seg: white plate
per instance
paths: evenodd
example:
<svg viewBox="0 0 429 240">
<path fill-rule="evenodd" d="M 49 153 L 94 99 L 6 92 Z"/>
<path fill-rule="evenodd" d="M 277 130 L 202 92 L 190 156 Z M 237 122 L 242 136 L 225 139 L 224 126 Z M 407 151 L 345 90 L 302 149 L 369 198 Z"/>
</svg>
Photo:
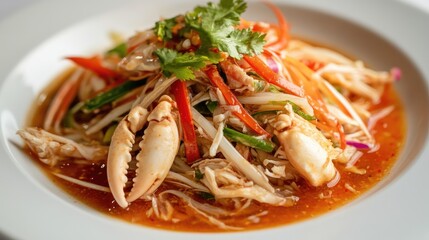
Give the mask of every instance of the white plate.
<svg viewBox="0 0 429 240">
<path fill-rule="evenodd" d="M 379 184 L 371 191 L 349 205 L 322 216 L 287 226 L 255 231 L 221 234 L 201 234 L 165 231 L 129 224 L 103 215 L 83 205 L 64 193 L 51 183 L 27 157 L 19 151 L 17 144 L 21 143 L 14 132 L 23 125 L 25 116 L 33 99 L 39 90 L 68 64 L 60 60 L 67 55 L 89 54 L 104 49 L 109 43 L 107 32 L 114 30 L 130 35 L 134 30 L 148 28 L 161 16 L 171 16 L 192 8 L 196 1 L 184 0 L 175 2 L 166 0 L 132 2 L 125 4 L 120 0 L 96 1 L 77 0 L 73 1 L 45 1 L 21 11 L 0 24 L 0 79 L 5 79 L 0 90 L 0 230 L 3 234 L 20 239 L 220 239 L 343 239 L 429 239 L 429 193 L 426 186 L 429 182 L 428 106 L 429 57 L 428 52 L 429 34 L 428 29 L 429 15 L 400 2 L 356 1 L 333 0 L 328 3 L 324 1 L 298 0 L 285 1 L 277 3 L 286 13 L 295 34 L 335 46 L 365 60 L 376 68 L 386 69 L 392 66 L 400 66 L 403 70 L 403 80 L 396 85 L 406 105 L 408 126 L 407 143 L 396 166 L 386 180 Z M 273 17 L 264 6 L 252 4 L 246 18 L 274 21 Z"/>
</svg>

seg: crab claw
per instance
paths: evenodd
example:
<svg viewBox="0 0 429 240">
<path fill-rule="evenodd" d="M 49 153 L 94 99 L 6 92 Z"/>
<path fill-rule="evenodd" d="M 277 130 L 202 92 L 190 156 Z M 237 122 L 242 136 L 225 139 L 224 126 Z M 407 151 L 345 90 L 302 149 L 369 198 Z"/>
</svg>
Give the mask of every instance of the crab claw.
<svg viewBox="0 0 429 240">
<path fill-rule="evenodd" d="M 296 130 L 291 130 L 285 133 L 282 140 L 288 144 L 284 144 L 284 150 L 290 162 L 305 179 L 313 186 L 320 186 L 326 182 L 328 182 L 333 179 L 337 171 L 331 160 L 329 159 L 326 151 L 318 142 L 311 138 Z"/>
<path fill-rule="evenodd" d="M 127 207 L 129 203 L 143 196 L 153 193 L 163 181 L 167 175 L 177 153 L 179 146 L 179 137 L 177 125 L 172 115 L 173 101 L 169 96 L 162 96 L 159 103 L 149 115 L 146 109 L 139 106 L 134 107 L 130 112 L 119 124 L 112 137 L 112 141 L 110 146 L 107 167 L 108 182 L 114 197 L 118 204 L 123 208 Z M 142 129 L 144 124 L 149 121 L 142 140 L 139 144 L 141 150 L 136 158 L 138 160 L 136 174 L 133 187 L 127 198 L 123 189 L 128 180 L 126 176 L 128 165 L 132 158 L 130 152 L 135 141 L 135 133 Z"/>
<path fill-rule="evenodd" d="M 136 173 L 136 177 L 133 179 L 134 183 L 133 187 L 127 198 L 128 202 L 132 202 L 142 196 L 153 193 L 161 184 L 167 175 L 172 165 L 179 148 L 179 138 L 177 125 L 171 114 L 172 105 L 167 101 L 162 101 L 148 117 L 149 125 L 145 132 L 143 139 L 139 145 L 141 149 L 140 153 L 136 157 L 138 161 Z"/>
<path fill-rule="evenodd" d="M 275 130 L 274 132 L 282 146 L 286 157 L 303 178 L 307 180 L 310 185 L 317 187 L 332 180 L 338 172 L 331 160 L 337 158 L 338 152 L 332 147 L 332 143 L 324 137 L 322 133 L 313 125 L 307 121 L 293 115 L 279 114 L 273 123 Z"/>
</svg>

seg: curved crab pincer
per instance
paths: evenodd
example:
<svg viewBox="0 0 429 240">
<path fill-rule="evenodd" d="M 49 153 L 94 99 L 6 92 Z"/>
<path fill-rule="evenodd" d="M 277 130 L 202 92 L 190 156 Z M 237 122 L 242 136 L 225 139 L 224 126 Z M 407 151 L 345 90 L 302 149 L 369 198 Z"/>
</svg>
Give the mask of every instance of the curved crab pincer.
<svg viewBox="0 0 429 240">
<path fill-rule="evenodd" d="M 152 194 L 160 185 L 166 177 L 178 151 L 179 145 L 179 135 L 177 126 L 172 113 L 174 102 L 169 96 L 162 96 L 157 106 L 156 106 L 149 115 L 148 110 L 139 105 L 133 108 L 127 116 L 122 119 L 112 137 L 111 144 L 109 150 L 107 165 L 107 173 L 109 185 L 114 198 L 121 207 L 126 208 L 132 202 L 139 198 Z M 133 187 L 126 198 L 124 188 L 128 180 L 126 174 L 127 174 L 128 164 L 132 159 L 131 150 L 135 142 L 135 134 L 140 131 L 148 121 L 148 127 L 145 129 L 143 137 L 139 144 L 140 150 L 136 157 L 137 161 L 136 177 L 133 180 Z"/>
</svg>

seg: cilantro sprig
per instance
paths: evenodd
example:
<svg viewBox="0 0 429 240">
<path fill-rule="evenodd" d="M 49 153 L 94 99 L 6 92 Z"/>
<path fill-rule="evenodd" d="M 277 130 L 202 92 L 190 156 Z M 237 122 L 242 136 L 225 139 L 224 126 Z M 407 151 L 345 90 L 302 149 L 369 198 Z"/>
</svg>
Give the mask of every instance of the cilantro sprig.
<svg viewBox="0 0 429 240">
<path fill-rule="evenodd" d="M 198 55 L 191 53 L 180 53 L 174 50 L 166 48 L 162 48 L 155 51 L 155 53 L 159 58 L 162 65 L 162 70 L 164 75 L 169 76 L 174 73 L 178 79 L 185 80 L 189 80 L 195 78 L 193 71 L 204 67 L 209 60 L 209 58 L 203 55 Z"/>
<path fill-rule="evenodd" d="M 257 32 L 253 32 L 249 29 L 239 29 L 235 28 L 240 24 L 240 15 L 245 12 L 247 5 L 243 0 L 220 0 L 218 4 L 210 3 L 205 6 L 198 6 L 192 11 L 185 14 L 183 27 L 177 37 L 184 37 L 192 31 L 197 33 L 200 39 L 200 45 L 193 53 L 180 53 L 173 49 L 161 48 L 154 53 L 159 57 L 163 74 L 167 76 L 174 74 L 178 78 L 184 80 L 189 80 L 195 78 L 193 71 L 203 68 L 208 64 L 215 64 L 219 62 L 221 58 L 219 52 L 226 52 L 230 56 L 237 59 L 241 59 L 243 55 L 253 55 L 261 53 L 263 49 L 265 35 Z M 155 26 L 154 30 L 158 37 L 165 42 L 173 39 L 174 35 L 171 29 L 176 26 L 178 17 L 158 21 Z"/>
<path fill-rule="evenodd" d="M 167 41 L 172 39 L 173 38 L 173 34 L 172 29 L 177 23 L 176 18 L 178 17 L 173 17 L 175 18 L 166 19 L 159 21 L 155 23 L 155 27 L 153 29 L 155 33 L 158 37 L 164 41 Z"/>
<path fill-rule="evenodd" d="M 231 57 L 239 59 L 244 54 L 253 55 L 261 52 L 264 42 L 263 35 L 259 33 L 248 30 L 239 30 L 234 27 L 240 24 L 240 15 L 247 9 L 247 4 L 242 0 L 222 0 L 217 5 L 209 3 L 207 7 L 198 7 L 192 12 L 186 14 L 185 20 L 187 25 L 192 29 L 198 32 L 201 40 L 201 45 L 199 51 L 204 54 L 212 48 L 216 48 L 223 52 L 227 52 Z M 256 46 L 250 47 L 247 43 L 250 42 Z"/>
</svg>

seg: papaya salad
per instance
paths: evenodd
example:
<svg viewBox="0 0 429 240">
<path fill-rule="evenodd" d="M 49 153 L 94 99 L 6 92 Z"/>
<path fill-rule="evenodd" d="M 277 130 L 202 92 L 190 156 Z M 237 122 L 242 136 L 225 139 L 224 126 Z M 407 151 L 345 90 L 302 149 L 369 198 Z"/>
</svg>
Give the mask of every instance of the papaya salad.
<svg viewBox="0 0 429 240">
<path fill-rule="evenodd" d="M 403 141 L 403 121 L 399 100 L 395 98 L 392 83 L 400 78 L 400 70 L 394 67 L 387 71 L 373 70 L 361 61 L 353 59 L 337 51 L 290 36 L 289 27 L 280 9 L 270 3 L 266 3 L 278 19 L 277 23 L 256 22 L 241 18 L 248 5 L 242 0 L 220 0 L 170 18 L 162 18 L 149 29 L 138 32 L 127 40 L 114 36 L 115 46 L 108 51 L 92 56 L 66 56 L 75 66 L 62 75 L 60 81 L 48 87 L 28 126 L 18 131 L 30 153 L 57 182 L 82 201 L 113 216 L 118 216 L 128 221 L 162 228 L 197 231 L 219 231 L 240 230 L 282 224 L 313 216 L 329 209 L 320 206 L 342 199 L 352 199 L 380 180 L 391 165 L 382 165 L 398 152 L 400 147 L 392 147 L 390 143 Z M 400 134 L 393 140 L 389 132 L 394 129 Z"/>
</svg>

